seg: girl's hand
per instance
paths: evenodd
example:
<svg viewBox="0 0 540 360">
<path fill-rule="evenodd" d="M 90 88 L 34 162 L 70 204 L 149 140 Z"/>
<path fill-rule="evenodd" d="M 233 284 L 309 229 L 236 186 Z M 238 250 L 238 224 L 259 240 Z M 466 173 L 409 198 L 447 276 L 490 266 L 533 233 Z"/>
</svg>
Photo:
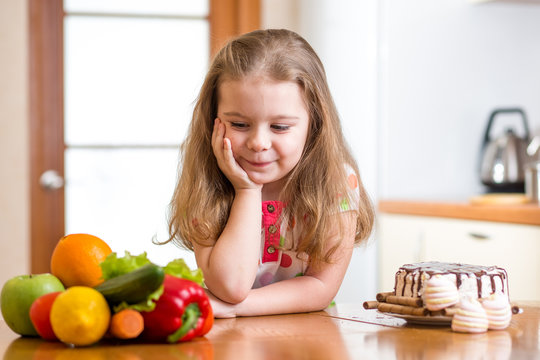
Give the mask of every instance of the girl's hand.
<svg viewBox="0 0 540 360">
<path fill-rule="evenodd" d="M 212 294 L 209 290 L 205 289 L 207 295 L 210 300 L 213 312 L 215 318 L 232 318 L 236 317 L 235 305 L 227 303 L 219 299 Z"/>
<path fill-rule="evenodd" d="M 212 145 L 214 154 L 216 157 L 219 167 L 232 184 L 235 190 L 248 189 L 262 189 L 262 184 L 258 184 L 252 181 L 244 170 L 236 161 L 233 154 L 230 139 L 225 137 L 225 126 L 218 117 L 216 118 L 212 135 Z"/>
</svg>

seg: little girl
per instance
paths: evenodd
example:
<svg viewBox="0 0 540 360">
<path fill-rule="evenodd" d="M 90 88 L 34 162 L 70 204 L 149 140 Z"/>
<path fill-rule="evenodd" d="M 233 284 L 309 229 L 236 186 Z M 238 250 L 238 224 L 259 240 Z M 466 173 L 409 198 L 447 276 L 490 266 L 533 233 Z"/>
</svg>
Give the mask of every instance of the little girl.
<svg viewBox="0 0 540 360">
<path fill-rule="evenodd" d="M 354 245 L 367 238 L 373 225 L 373 209 L 360 180 L 357 167 L 343 136 L 337 111 L 330 93 L 322 63 L 310 45 L 296 33 L 286 30 L 258 30 L 233 39 L 215 56 L 201 89 L 194 111 L 187 138 L 182 146 L 181 172 L 171 204 L 170 239 L 194 251 L 197 263 L 202 270 L 216 317 L 248 316 L 321 310 L 328 306 L 338 291 L 351 258 Z"/>
</svg>

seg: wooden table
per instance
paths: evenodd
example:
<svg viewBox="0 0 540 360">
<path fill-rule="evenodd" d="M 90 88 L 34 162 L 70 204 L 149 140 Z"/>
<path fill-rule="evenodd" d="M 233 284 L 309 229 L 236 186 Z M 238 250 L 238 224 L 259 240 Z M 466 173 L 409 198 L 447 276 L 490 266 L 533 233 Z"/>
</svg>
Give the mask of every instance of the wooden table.
<svg viewBox="0 0 540 360">
<path fill-rule="evenodd" d="M 125 359 L 133 360 L 144 359 L 289 359 L 411 359 L 540 359 L 540 303 L 518 303 L 524 310 L 522 314 L 514 315 L 511 325 L 504 331 L 490 331 L 479 335 L 455 333 L 447 326 L 408 325 L 404 320 L 381 314 L 374 310 L 364 310 L 361 304 L 339 304 L 323 312 L 216 320 L 215 325 L 206 337 L 185 343 L 171 345 L 161 344 L 119 343 L 104 341 L 97 345 L 85 348 L 70 348 L 58 342 L 48 342 L 35 338 L 20 338 L 10 330 L 4 322 L 0 320 L 0 358 L 4 360 L 25 359 L 74 359 L 78 360 Z"/>
</svg>

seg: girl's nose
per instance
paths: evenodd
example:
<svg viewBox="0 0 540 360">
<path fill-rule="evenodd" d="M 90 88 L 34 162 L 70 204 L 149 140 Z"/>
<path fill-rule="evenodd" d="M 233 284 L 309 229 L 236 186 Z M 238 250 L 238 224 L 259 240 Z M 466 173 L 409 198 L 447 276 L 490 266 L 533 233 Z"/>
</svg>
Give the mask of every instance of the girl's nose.
<svg viewBox="0 0 540 360">
<path fill-rule="evenodd" d="M 260 129 L 255 129 L 250 135 L 247 142 L 247 147 L 251 150 L 255 152 L 260 152 L 266 150 L 270 148 L 271 144 L 270 136 L 265 131 Z"/>
</svg>

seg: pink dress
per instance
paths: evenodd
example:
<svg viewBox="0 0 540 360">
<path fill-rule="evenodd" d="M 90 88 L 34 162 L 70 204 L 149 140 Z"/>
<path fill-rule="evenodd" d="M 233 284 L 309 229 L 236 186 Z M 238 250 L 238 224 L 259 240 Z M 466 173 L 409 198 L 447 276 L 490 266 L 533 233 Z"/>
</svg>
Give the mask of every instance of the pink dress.
<svg viewBox="0 0 540 360">
<path fill-rule="evenodd" d="M 305 273 L 308 263 L 308 258 L 306 254 L 298 254 L 294 251 L 301 232 L 301 224 L 294 219 L 294 218 L 286 224 L 281 222 L 280 216 L 285 205 L 280 201 L 264 201 L 262 204 L 262 224 L 261 249 L 258 272 L 252 288 L 258 288 L 279 281 L 293 278 L 297 276 L 301 276 Z M 358 182 L 355 173 L 350 169 L 348 176 L 348 180 L 350 188 L 350 195 L 351 199 L 355 200 L 353 204 L 349 204 L 345 197 L 341 203 L 340 212 L 357 209 L 359 195 Z"/>
</svg>

